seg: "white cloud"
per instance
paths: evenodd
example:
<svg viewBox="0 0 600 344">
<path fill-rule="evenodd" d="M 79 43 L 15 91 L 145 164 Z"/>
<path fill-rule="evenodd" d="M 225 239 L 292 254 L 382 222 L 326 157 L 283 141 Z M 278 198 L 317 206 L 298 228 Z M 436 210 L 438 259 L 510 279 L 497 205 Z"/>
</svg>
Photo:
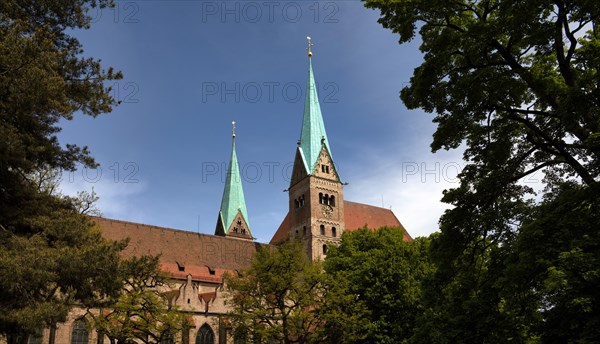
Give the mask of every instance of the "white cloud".
<svg viewBox="0 0 600 344">
<path fill-rule="evenodd" d="M 426 236 L 438 230 L 438 221 L 443 212 L 451 206 L 441 202 L 442 190 L 457 187 L 459 182 L 456 176 L 464 165 L 460 151 L 449 152 L 412 154 L 421 158 L 399 160 L 391 156 L 371 155 L 366 166 L 372 166 L 367 170 L 355 170 L 356 174 L 348 176 L 353 180 L 358 181 L 345 188 L 345 199 L 379 206 L 390 207 L 404 226 L 413 237 Z"/>
<path fill-rule="evenodd" d="M 103 175 L 100 169 L 100 173 L 88 172 L 87 175 L 85 170 L 76 170 L 78 171 L 63 174 L 60 184 L 61 192 L 66 195 L 74 196 L 80 191 L 86 191 L 91 192 L 93 189 L 99 197 L 96 207 L 101 211 L 103 216 L 110 218 L 126 218 L 131 221 L 143 221 L 144 214 L 137 208 L 133 206 L 131 200 L 146 189 L 146 184 L 138 180 L 132 179 L 132 180 L 113 178 L 107 175 Z"/>
</svg>

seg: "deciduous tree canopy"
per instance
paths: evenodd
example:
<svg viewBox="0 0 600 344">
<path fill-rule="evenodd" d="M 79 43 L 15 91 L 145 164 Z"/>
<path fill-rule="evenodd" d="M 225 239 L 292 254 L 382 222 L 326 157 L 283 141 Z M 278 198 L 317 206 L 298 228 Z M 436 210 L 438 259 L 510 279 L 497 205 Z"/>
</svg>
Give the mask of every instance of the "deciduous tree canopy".
<svg viewBox="0 0 600 344">
<path fill-rule="evenodd" d="M 424 62 L 415 69 L 409 85 L 401 90 L 401 97 L 408 108 L 420 108 L 435 114 L 436 129 L 431 147 L 433 151 L 462 147 L 467 164 L 460 174 L 460 187 L 445 191 L 443 200 L 453 205 L 440 219 L 441 235 L 432 241 L 431 250 L 436 272 L 425 286 L 425 311 L 419 319 L 414 341 L 433 343 L 518 342 L 577 343 L 598 341 L 599 333 L 587 325 L 599 323 L 600 307 L 596 291 L 587 284 L 596 280 L 600 265 L 592 256 L 598 256 L 598 217 L 591 215 L 597 204 L 600 161 L 600 33 L 598 29 L 600 2 L 588 0 L 561 1 L 463 0 L 404 0 L 384 1 L 368 0 L 365 6 L 381 10 L 380 24 L 400 35 L 400 44 L 420 36 Z M 523 178 L 536 173 L 545 188 L 535 199 L 534 189 Z"/>
<path fill-rule="evenodd" d="M 357 231 L 344 233 L 340 247 L 332 247 L 324 263 L 325 269 L 336 286 L 327 294 L 325 306 L 329 311 L 325 327 L 330 343 L 406 343 L 412 337 L 417 318 L 423 311 L 421 290 L 421 284 L 425 277 L 432 273 L 433 266 L 429 261 L 429 239 L 419 238 L 410 242 L 404 241 L 403 229 L 383 227 L 374 232 L 366 228 Z"/>
<path fill-rule="evenodd" d="M 256 254 L 249 268 L 226 276 L 225 283 L 230 295 L 227 303 L 231 310 L 228 314 L 231 320 L 235 335 L 241 337 L 246 337 L 257 343 L 295 343 L 318 342 L 319 328 L 323 322 L 319 315 L 318 308 L 325 294 L 325 278 L 320 264 L 309 260 L 303 251 L 301 243 L 289 241 L 276 248 L 265 246 Z"/>
<path fill-rule="evenodd" d="M 122 288 L 119 294 L 106 304 L 110 307 L 98 315 L 97 310 L 91 310 L 88 314 L 97 330 L 107 336 L 113 344 L 130 343 L 134 340 L 144 343 L 164 343 L 170 338 L 174 338 L 183 330 L 189 330 L 190 326 L 184 313 L 169 305 L 169 298 L 164 289 L 169 287 L 168 276 L 161 271 L 158 257 L 143 256 L 125 261 L 120 265 L 120 273 Z"/>
</svg>

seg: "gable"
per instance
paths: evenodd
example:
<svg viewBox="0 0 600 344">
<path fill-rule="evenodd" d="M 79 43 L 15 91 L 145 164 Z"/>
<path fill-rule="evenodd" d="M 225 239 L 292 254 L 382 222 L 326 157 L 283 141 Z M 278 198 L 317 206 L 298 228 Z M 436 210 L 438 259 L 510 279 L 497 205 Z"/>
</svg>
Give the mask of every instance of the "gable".
<svg viewBox="0 0 600 344">
<path fill-rule="evenodd" d="M 226 235 L 241 238 L 249 239 L 253 239 L 250 229 L 241 211 L 239 209 L 231 224 L 227 231 Z"/>
<path fill-rule="evenodd" d="M 312 175 L 322 178 L 331 180 L 339 182 L 340 179 L 330 154 L 326 146 L 323 144 L 318 158 L 312 171 Z"/>
</svg>

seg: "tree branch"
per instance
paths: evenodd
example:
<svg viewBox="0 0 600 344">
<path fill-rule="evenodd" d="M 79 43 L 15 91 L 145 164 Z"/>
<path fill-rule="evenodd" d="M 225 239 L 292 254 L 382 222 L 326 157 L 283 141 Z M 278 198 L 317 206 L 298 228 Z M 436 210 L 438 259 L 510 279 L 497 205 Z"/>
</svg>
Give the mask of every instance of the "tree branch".
<svg viewBox="0 0 600 344">
<path fill-rule="evenodd" d="M 566 84 L 571 87 L 575 86 L 575 80 L 569 63 L 570 55 L 572 55 L 571 50 L 575 49 L 577 42 L 570 32 L 568 25 L 569 25 L 566 15 L 564 5 L 561 1 L 554 1 L 558 9 L 557 19 L 555 26 L 554 48 L 556 52 L 556 57 L 560 72 Z M 563 28 L 571 43 L 569 50 L 570 54 L 565 55 L 563 37 Z"/>
<path fill-rule="evenodd" d="M 586 184 L 591 185 L 596 183 L 595 179 L 587 171 L 574 157 L 565 150 L 565 144 L 561 142 L 556 142 L 555 140 L 529 120 L 520 116 L 513 112 L 509 112 L 508 114 L 511 119 L 523 124 L 538 136 L 555 149 L 560 157 L 564 158 L 566 163 L 579 175 Z"/>
</svg>

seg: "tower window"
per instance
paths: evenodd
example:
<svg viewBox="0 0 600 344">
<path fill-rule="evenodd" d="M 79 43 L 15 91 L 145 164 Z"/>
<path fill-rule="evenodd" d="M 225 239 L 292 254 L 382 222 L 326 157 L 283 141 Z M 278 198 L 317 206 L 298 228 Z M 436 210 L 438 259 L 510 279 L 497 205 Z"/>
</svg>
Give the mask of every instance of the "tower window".
<svg viewBox="0 0 600 344">
<path fill-rule="evenodd" d="M 246 230 L 247 229 L 243 228 L 241 229 L 241 233 L 245 235 L 246 234 Z"/>
<path fill-rule="evenodd" d="M 324 198 L 323 193 L 319 193 L 319 202 L 320 204 L 324 204 Z"/>
<path fill-rule="evenodd" d="M 332 206 L 335 205 L 335 196 L 330 196 L 327 194 L 326 193 L 323 197 L 323 204 L 327 204 Z"/>
<path fill-rule="evenodd" d="M 306 234 L 306 226 L 303 226 L 303 236 L 307 235 Z"/>
<path fill-rule="evenodd" d="M 299 208 L 300 206 L 300 204 L 298 200 L 296 200 L 298 199 L 294 200 L 295 208 Z"/>
<path fill-rule="evenodd" d="M 324 225 L 320 225 L 320 235 L 325 235 L 325 227 Z"/>
<path fill-rule="evenodd" d="M 323 251 L 323 255 L 327 255 L 328 248 L 327 245 L 324 244 L 322 247 Z"/>
<path fill-rule="evenodd" d="M 337 237 L 337 232 L 336 227 L 332 227 L 332 237 Z"/>
</svg>

